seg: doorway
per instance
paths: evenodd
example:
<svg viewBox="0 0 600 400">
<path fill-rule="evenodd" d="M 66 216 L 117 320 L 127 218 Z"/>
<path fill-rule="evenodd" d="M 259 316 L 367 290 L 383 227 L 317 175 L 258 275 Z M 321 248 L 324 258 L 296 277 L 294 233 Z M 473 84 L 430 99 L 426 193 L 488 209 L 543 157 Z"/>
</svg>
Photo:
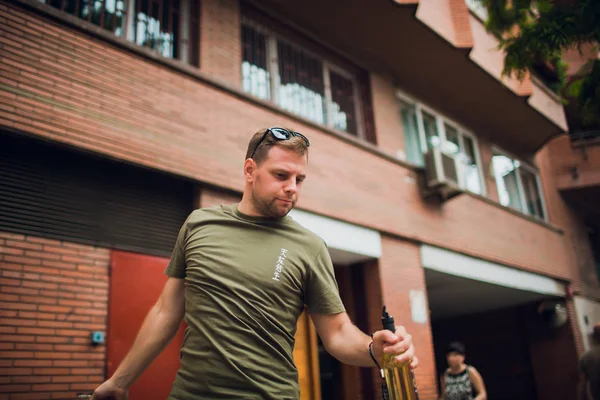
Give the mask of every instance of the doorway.
<svg viewBox="0 0 600 400">
<path fill-rule="evenodd" d="M 321 392 L 323 399 L 332 400 L 352 400 L 363 399 L 368 400 L 373 398 L 375 392 L 371 373 L 372 369 L 356 367 L 343 364 L 326 352 L 320 340 L 318 342 Z M 350 318 L 356 326 L 364 332 L 369 332 L 367 312 L 368 308 L 365 281 L 365 270 L 368 266 L 363 263 L 348 265 L 335 265 L 334 270 L 342 301 Z"/>
<path fill-rule="evenodd" d="M 112 251 L 111 256 L 110 288 L 109 299 L 107 343 L 107 376 L 111 376 L 129 351 L 148 312 L 156 302 L 168 277 L 163 273 L 170 259 L 165 258 L 121 251 Z M 183 323 L 175 337 L 167 347 L 132 386 L 129 392 L 129 400 L 164 399 L 168 397 L 179 366 L 179 352 L 183 337 L 184 330 Z"/>
</svg>

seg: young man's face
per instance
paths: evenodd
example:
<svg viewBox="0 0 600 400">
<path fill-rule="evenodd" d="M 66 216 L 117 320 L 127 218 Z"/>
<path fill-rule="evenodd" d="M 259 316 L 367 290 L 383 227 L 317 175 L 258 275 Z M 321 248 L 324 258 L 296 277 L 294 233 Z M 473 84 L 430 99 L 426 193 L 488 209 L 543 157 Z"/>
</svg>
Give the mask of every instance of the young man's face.
<svg viewBox="0 0 600 400">
<path fill-rule="evenodd" d="M 294 207 L 298 199 L 303 182 L 305 178 L 305 170 L 307 166 L 307 156 L 299 154 L 293 151 L 280 146 L 273 146 L 269 151 L 267 157 L 255 170 L 253 174 L 252 189 L 252 198 L 253 204 L 257 212 L 263 216 L 276 217 L 282 217 L 288 214 Z"/>
</svg>

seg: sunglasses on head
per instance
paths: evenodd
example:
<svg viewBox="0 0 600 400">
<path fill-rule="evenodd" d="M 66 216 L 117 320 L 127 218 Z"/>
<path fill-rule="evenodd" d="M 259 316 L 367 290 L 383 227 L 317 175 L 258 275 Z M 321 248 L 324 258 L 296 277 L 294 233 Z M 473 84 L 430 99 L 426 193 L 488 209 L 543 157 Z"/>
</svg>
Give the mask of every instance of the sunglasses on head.
<svg viewBox="0 0 600 400">
<path fill-rule="evenodd" d="M 267 134 L 271 133 L 275 139 L 280 140 L 289 140 L 293 136 L 302 138 L 305 142 L 307 147 L 309 147 L 310 143 L 307 137 L 302 134 L 298 132 L 291 131 L 284 128 L 274 127 L 272 128 L 268 128 L 259 141 L 254 150 L 250 158 L 253 158 L 256 152 L 260 145 L 267 135 Z"/>
</svg>

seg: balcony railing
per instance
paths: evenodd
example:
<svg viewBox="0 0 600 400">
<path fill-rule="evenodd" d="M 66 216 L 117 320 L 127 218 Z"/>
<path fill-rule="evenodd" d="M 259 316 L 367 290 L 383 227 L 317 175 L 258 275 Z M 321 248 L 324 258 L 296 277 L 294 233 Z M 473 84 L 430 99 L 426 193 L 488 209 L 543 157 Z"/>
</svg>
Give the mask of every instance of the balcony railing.
<svg viewBox="0 0 600 400">
<path fill-rule="evenodd" d="M 571 146 L 574 148 L 583 148 L 600 145 L 600 130 L 590 130 L 588 131 L 570 132 L 569 134 L 571 142 Z"/>
</svg>

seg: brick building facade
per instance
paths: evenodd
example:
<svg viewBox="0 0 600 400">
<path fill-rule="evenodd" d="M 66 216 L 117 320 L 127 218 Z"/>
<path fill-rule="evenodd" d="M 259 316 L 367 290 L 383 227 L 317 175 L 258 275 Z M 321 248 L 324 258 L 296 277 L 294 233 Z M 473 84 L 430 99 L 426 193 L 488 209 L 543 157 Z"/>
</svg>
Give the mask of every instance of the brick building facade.
<svg viewBox="0 0 600 400">
<path fill-rule="evenodd" d="M 310 167 L 297 216 L 340 233 L 327 238 L 342 296 L 354 321 L 366 332 L 378 329 L 382 303 L 411 331 L 422 363 L 416 374 L 422 400 L 436 399 L 447 341 L 465 340 L 470 361 L 482 372 L 492 398 L 570 399 L 577 380 L 577 359 L 587 345 L 587 326 L 599 321 L 600 293 L 594 258 L 600 217 L 591 205 L 598 202 L 600 146 L 572 147 L 561 101 L 533 75 L 521 82 L 501 75 L 502 55 L 479 17 L 463 0 L 355 1 L 340 6 L 334 2 L 246 2 L 237 0 L 75 1 L 0 0 L 0 184 L 0 316 L 0 399 L 74 398 L 77 393 L 91 391 L 116 368 L 118 339 L 111 322 L 120 252 L 167 258 L 179 225 L 192 209 L 238 200 L 242 189 L 241 167 L 250 135 L 265 126 L 288 126 L 311 139 Z M 309 320 L 300 320 L 296 353 L 303 398 L 373 399 L 378 385 L 374 371 L 337 365 L 323 354 Z M 464 171 L 460 194 L 446 201 L 424 195 L 425 153 L 439 148 L 456 156 Z M 557 304 L 568 312 L 568 323 L 554 328 L 540 317 L 539 304 Z M 106 343 L 91 345 L 91 332 L 106 332 Z M 355 234 L 370 239 L 347 247 Z M 519 382 L 509 389 L 502 383 L 516 376 Z"/>
</svg>

